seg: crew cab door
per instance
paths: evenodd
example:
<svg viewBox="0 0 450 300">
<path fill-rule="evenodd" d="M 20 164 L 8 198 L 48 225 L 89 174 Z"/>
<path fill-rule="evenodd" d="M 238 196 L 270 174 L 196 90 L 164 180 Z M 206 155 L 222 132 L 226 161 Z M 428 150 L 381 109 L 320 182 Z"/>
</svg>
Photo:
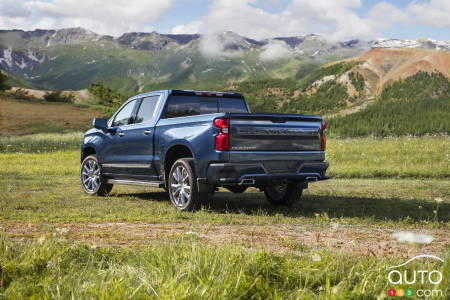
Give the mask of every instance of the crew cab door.
<svg viewBox="0 0 450 300">
<path fill-rule="evenodd" d="M 105 152 L 102 166 L 104 173 L 111 177 L 119 178 L 142 179 L 156 179 L 157 175 L 153 166 L 154 146 L 154 128 L 156 121 L 154 114 L 160 95 L 151 95 L 128 103 L 116 114 L 112 123 L 112 127 L 114 127 L 114 133 L 111 137 L 110 143 L 105 147 Z"/>
</svg>

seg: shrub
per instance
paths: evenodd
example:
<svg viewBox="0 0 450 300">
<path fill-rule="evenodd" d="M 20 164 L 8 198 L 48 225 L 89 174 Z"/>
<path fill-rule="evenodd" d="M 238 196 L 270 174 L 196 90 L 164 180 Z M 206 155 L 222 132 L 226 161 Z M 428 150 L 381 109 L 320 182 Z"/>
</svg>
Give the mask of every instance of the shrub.
<svg viewBox="0 0 450 300">
<path fill-rule="evenodd" d="M 0 91 L 9 90 L 11 88 L 7 83 L 8 77 L 0 71 Z"/>
<path fill-rule="evenodd" d="M 44 95 L 44 99 L 49 102 L 63 102 L 67 103 L 74 102 L 75 98 L 73 95 L 65 95 L 61 92 L 63 91 L 50 91 L 52 92 L 48 92 Z"/>
</svg>

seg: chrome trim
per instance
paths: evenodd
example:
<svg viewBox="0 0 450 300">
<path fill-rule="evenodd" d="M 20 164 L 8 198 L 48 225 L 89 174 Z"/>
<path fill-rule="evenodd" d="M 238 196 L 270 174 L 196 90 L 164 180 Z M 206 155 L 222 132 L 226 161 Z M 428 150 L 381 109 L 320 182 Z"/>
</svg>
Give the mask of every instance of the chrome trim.
<svg viewBox="0 0 450 300">
<path fill-rule="evenodd" d="M 151 164 L 123 164 L 117 163 L 119 164 L 113 163 L 106 163 L 101 165 L 103 166 L 101 167 L 110 168 L 150 168 L 151 166 Z"/>
<path fill-rule="evenodd" d="M 238 184 L 239 185 L 254 185 L 255 183 L 255 179 L 250 178 L 250 179 L 243 178 Z"/>
<path fill-rule="evenodd" d="M 163 182 L 157 182 L 133 180 L 112 179 L 111 179 L 108 179 L 107 182 L 109 184 L 115 184 L 134 185 L 138 185 L 156 187 L 161 187 L 163 186 Z"/>
</svg>

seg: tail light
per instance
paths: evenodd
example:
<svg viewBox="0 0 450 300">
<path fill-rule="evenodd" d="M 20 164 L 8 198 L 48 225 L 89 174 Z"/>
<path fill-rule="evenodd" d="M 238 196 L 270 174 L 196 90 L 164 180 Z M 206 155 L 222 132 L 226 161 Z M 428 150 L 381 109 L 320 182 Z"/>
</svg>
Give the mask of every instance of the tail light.
<svg viewBox="0 0 450 300">
<path fill-rule="evenodd" d="M 215 138 L 215 146 L 216 150 L 221 151 L 228 151 L 229 149 L 229 120 L 224 118 L 219 118 L 214 120 L 214 126 L 218 128 L 219 128 L 219 133 Z"/>
<path fill-rule="evenodd" d="M 321 150 L 324 151 L 326 150 L 326 144 L 327 142 L 325 132 L 326 127 L 327 129 L 327 125 L 323 120 L 321 126 L 322 131 L 321 136 Z"/>
</svg>

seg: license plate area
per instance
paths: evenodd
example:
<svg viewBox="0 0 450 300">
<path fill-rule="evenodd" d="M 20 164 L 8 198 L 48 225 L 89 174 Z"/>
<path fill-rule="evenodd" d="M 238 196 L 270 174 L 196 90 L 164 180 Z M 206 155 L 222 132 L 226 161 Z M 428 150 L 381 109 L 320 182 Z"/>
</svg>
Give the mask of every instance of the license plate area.
<svg viewBox="0 0 450 300">
<path fill-rule="evenodd" d="M 302 162 L 284 161 L 272 161 L 263 163 L 265 169 L 269 174 L 286 173 L 295 173 L 300 165 L 301 163 Z"/>
</svg>

